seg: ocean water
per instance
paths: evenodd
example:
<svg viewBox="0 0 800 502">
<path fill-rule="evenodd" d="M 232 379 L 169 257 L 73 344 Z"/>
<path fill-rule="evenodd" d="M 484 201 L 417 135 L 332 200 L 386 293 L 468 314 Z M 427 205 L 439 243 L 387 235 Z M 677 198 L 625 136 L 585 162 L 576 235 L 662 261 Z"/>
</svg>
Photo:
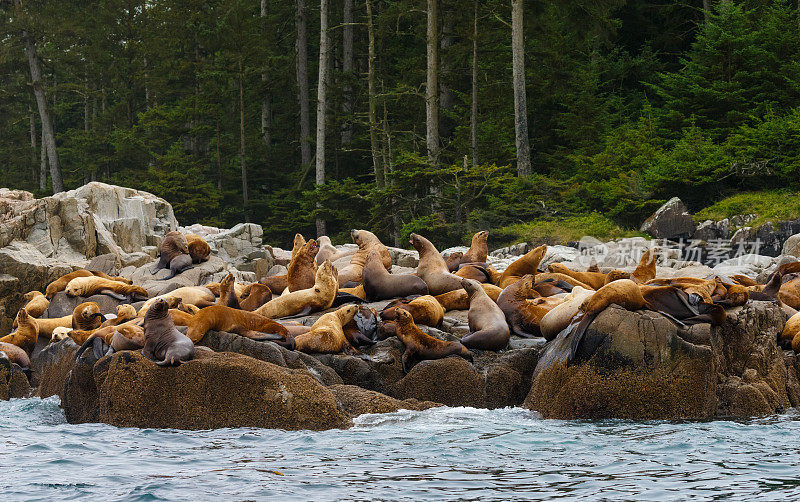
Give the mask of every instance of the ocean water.
<svg viewBox="0 0 800 502">
<path fill-rule="evenodd" d="M 595 500 L 599 499 L 652 500 L 768 500 L 800 498 L 800 415 L 794 413 L 756 420 L 699 422 L 569 421 L 545 420 L 523 409 L 481 410 L 468 408 L 441 408 L 421 412 L 401 411 L 393 414 L 359 416 L 353 429 L 320 432 L 255 429 L 225 429 L 209 431 L 187 431 L 123 428 L 97 424 L 73 426 L 65 423 L 57 398 L 0 401 L 0 491 L 3 500 L 210 500 L 533 500 L 546 499 Z"/>
</svg>

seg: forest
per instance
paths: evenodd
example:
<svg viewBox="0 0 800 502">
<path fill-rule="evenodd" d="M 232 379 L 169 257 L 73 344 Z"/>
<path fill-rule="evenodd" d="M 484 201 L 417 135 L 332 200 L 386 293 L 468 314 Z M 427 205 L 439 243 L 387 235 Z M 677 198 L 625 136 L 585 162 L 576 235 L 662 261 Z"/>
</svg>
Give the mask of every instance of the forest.
<svg viewBox="0 0 800 502">
<path fill-rule="evenodd" d="M 586 232 L 612 235 L 633 229 L 668 197 L 680 196 L 694 212 L 736 192 L 800 190 L 800 2 L 769 0 L 263 0 L 0 0 L 0 186 L 30 190 L 40 197 L 96 180 L 149 191 L 172 202 L 179 222 L 225 226 L 246 221 L 262 224 L 266 240 L 287 245 L 294 233 L 327 234 L 344 243 L 351 228 L 371 229 L 388 243 L 398 243 L 418 230 L 442 245 L 461 244 L 476 229 L 492 230 L 492 247 L 521 239 L 534 225 L 578 225 Z"/>
</svg>

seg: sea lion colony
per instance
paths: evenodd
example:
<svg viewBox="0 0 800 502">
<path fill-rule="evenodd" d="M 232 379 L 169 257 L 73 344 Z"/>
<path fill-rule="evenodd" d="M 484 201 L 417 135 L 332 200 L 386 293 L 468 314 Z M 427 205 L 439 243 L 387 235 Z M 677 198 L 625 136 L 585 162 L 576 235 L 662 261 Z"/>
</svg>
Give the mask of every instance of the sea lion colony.
<svg viewBox="0 0 800 502">
<path fill-rule="evenodd" d="M 472 360 L 473 351 L 506 349 L 512 336 L 528 338 L 542 337 L 548 341 L 535 372 L 554 363 L 570 363 L 590 322 L 612 303 L 629 310 L 645 309 L 659 312 L 681 327 L 702 322 L 718 325 L 726 321 L 726 310 L 754 300 L 778 302 L 788 319 L 778 342 L 784 349 L 800 349 L 800 263 L 781 266 L 762 285 L 745 276 L 725 276 L 657 278 L 654 251 L 646 251 L 633 273 L 616 270 L 602 272 L 595 263 L 581 272 L 557 262 L 539 270 L 548 248 L 542 245 L 523 255 L 501 272 L 486 264 L 488 231 L 477 232 L 468 252 L 444 259 L 429 239 L 412 233 L 409 242 L 420 254 L 416 273 L 394 274 L 388 250 L 371 231 L 353 230 L 350 235 L 358 247 L 348 265 L 339 270 L 330 261 L 348 255 L 337 251 L 326 237 L 307 240 L 297 234 L 287 275 L 265 278 L 254 284 L 239 284 L 230 273 L 221 282 L 180 288 L 150 299 L 146 291 L 127 279 L 84 270 L 72 271 L 49 284 L 44 293 L 33 291 L 25 295 L 27 304 L 19 310 L 12 333 L 0 339 L 0 352 L 27 370 L 38 336 L 54 342 L 70 337 L 80 346 L 78 358 L 90 347 L 97 357 L 120 350 L 138 350 L 158 364 L 169 366 L 192 360 L 195 346 L 209 330 L 232 332 L 257 341 L 274 342 L 287 349 L 315 353 L 361 354 L 360 349 L 394 335 L 406 346 L 401 366 L 407 372 L 415 361 L 453 356 Z M 154 271 L 167 267 L 171 277 L 209 258 L 210 249 L 200 236 L 169 232 L 162 241 Z M 121 301 L 116 313 L 100 311 L 97 302 L 81 302 L 71 315 L 52 319 L 42 318 L 51 299 L 62 290 L 69 296 L 84 298 L 92 294 L 106 294 Z M 439 339 L 419 327 L 440 327 L 447 310 L 468 310 L 469 332 L 458 341 Z M 315 312 L 323 313 L 310 327 L 291 319 Z M 392 300 L 380 313 L 358 304 L 380 300 Z"/>
</svg>

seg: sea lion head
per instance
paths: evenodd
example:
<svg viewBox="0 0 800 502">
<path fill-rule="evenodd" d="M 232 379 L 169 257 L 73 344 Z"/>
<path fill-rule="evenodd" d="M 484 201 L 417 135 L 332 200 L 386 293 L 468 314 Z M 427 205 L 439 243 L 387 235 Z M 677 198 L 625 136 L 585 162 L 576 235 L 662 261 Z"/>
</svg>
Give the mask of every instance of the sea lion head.
<svg viewBox="0 0 800 502">
<path fill-rule="evenodd" d="M 117 319 L 131 319 L 137 317 L 137 312 L 135 308 L 129 304 L 123 304 L 117 306 Z"/>
<path fill-rule="evenodd" d="M 526 274 L 517 282 L 518 286 L 518 292 L 526 296 L 529 296 L 535 293 L 534 288 L 534 274 Z"/>
<path fill-rule="evenodd" d="M 100 311 L 99 306 L 96 302 L 85 302 L 76 307 L 73 312 L 73 323 L 76 328 L 80 330 L 92 330 L 98 328 L 106 319 Z"/>
<path fill-rule="evenodd" d="M 84 293 L 85 289 L 83 285 L 82 281 L 77 281 L 73 279 L 66 285 L 65 292 L 68 296 L 73 297 L 80 296 Z"/>
<path fill-rule="evenodd" d="M 358 245 L 360 249 L 364 249 L 368 245 L 377 241 L 378 241 L 377 237 L 371 232 L 364 230 L 353 229 L 351 232 L 351 237 L 354 243 Z"/>
<path fill-rule="evenodd" d="M 164 298 L 159 299 L 152 303 L 145 315 L 145 321 L 153 319 L 157 319 L 164 318 L 168 316 L 169 306 L 168 302 Z"/>
<path fill-rule="evenodd" d="M 231 273 L 230 273 L 224 277 L 220 283 L 220 287 L 221 289 L 226 288 L 230 289 L 228 288 L 232 287 L 235 282 L 235 278 L 233 274 Z"/>
<path fill-rule="evenodd" d="M 34 300 L 33 299 L 44 295 L 40 292 L 34 290 L 27 293 L 25 293 L 24 298 L 28 301 Z"/>
<path fill-rule="evenodd" d="M 482 289 L 481 285 L 476 281 L 471 279 L 463 278 L 461 281 L 462 286 L 466 291 L 470 300 L 478 291 L 478 289 Z"/>
<path fill-rule="evenodd" d="M 30 322 L 30 318 L 31 319 L 29 314 L 25 308 L 21 308 L 18 312 L 16 318 L 18 325 L 21 325 L 22 323 L 26 323 Z"/>
<path fill-rule="evenodd" d="M 398 308 L 394 313 L 395 317 L 394 318 L 394 322 L 399 326 L 407 326 L 415 323 L 414 322 L 412 314 L 406 310 Z"/>
<path fill-rule="evenodd" d="M 319 268 L 318 266 L 315 276 L 314 292 L 320 293 L 324 287 L 326 289 L 338 288 L 338 271 L 334 265 L 327 258 Z"/>
<path fill-rule="evenodd" d="M 320 247 L 325 246 L 327 245 L 332 246 L 332 244 L 331 239 L 326 235 L 324 235 L 317 238 L 318 244 L 319 242 Z"/>
<path fill-rule="evenodd" d="M 435 249 L 430 241 L 424 237 L 416 233 L 412 233 L 409 237 L 409 241 L 413 247 L 417 250 L 420 256 L 421 257 L 432 249 Z"/>
<path fill-rule="evenodd" d="M 611 270 L 606 276 L 604 284 L 608 284 L 608 283 L 623 279 L 630 279 L 631 277 L 630 273 L 619 270 Z"/>
<path fill-rule="evenodd" d="M 347 305 L 337 310 L 336 313 L 340 319 L 343 325 L 348 323 L 353 320 L 354 316 L 358 313 L 359 309 L 359 305 Z"/>
<path fill-rule="evenodd" d="M 62 326 L 54 328 L 51 338 L 50 343 L 55 343 L 70 337 L 69 334 L 72 330 L 70 328 Z"/>
<path fill-rule="evenodd" d="M 313 258 L 319 250 L 320 246 L 317 240 L 311 239 L 305 243 L 300 251 Z"/>
<path fill-rule="evenodd" d="M 571 272 L 571 270 L 567 267 L 561 263 L 553 263 L 548 266 L 548 271 L 552 273 L 560 273 Z"/>
<path fill-rule="evenodd" d="M 486 243 L 488 239 L 489 232 L 487 231 L 480 231 L 473 235 L 472 242 L 473 244 L 480 243 Z"/>
<path fill-rule="evenodd" d="M 171 309 L 179 308 L 182 304 L 182 298 L 180 297 L 167 297 L 162 299 L 160 299 L 166 302 L 168 308 Z"/>
</svg>

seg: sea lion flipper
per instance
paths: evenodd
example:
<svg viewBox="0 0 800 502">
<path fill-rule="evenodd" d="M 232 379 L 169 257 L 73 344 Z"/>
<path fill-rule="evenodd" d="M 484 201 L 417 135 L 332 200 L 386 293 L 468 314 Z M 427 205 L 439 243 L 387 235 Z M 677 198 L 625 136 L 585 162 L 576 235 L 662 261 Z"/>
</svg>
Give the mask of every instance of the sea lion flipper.
<svg viewBox="0 0 800 502">
<path fill-rule="evenodd" d="M 283 335 L 276 333 L 256 332 L 252 332 L 251 336 L 246 336 L 246 337 L 256 341 L 274 341 L 285 340 L 285 337 Z"/>
<path fill-rule="evenodd" d="M 93 348 L 93 353 L 96 359 L 100 360 L 99 359 L 114 352 L 113 347 L 106 345 L 103 339 L 99 337 L 95 337 L 92 344 Z"/>
<path fill-rule="evenodd" d="M 113 298 L 120 301 L 128 301 L 129 299 L 127 296 L 117 293 L 111 289 L 106 288 L 99 290 L 98 293 L 103 294 L 104 294 Z"/>
<path fill-rule="evenodd" d="M 308 315 L 312 313 L 312 307 L 310 306 L 305 306 L 301 311 L 296 314 L 288 316 L 284 316 L 279 319 L 293 319 L 303 317 Z"/>
<path fill-rule="evenodd" d="M 93 346 L 94 341 L 95 337 L 91 336 L 80 346 L 80 347 L 76 353 L 75 358 L 75 362 L 79 362 L 83 353 L 91 346 Z"/>
</svg>

